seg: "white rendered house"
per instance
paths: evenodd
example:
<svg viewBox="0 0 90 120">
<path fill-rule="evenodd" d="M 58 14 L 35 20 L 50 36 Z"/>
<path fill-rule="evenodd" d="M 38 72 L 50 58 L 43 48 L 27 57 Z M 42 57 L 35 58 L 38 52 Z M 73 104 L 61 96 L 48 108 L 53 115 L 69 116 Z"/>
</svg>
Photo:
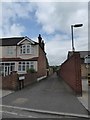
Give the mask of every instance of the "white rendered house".
<svg viewBox="0 0 90 120">
<path fill-rule="evenodd" d="M 0 55 L 0 74 L 2 74 L 4 76 L 11 74 L 12 71 L 17 71 L 18 74 L 23 74 L 27 72 L 27 69 L 33 68 L 35 71 L 39 73 L 39 77 L 45 76 L 43 75 L 45 74 L 46 76 L 46 54 L 44 50 L 44 41 L 43 43 L 40 33 L 38 39 L 39 42 L 36 42 L 27 37 L 28 36 L 23 37 L 19 37 L 5 38 L 0 39 L 0 52 L 1 50 Z M 44 69 L 43 70 L 41 74 L 40 69 Z M 40 62 L 44 63 L 40 66 Z M 40 61 L 41 60 L 43 61 Z"/>
</svg>

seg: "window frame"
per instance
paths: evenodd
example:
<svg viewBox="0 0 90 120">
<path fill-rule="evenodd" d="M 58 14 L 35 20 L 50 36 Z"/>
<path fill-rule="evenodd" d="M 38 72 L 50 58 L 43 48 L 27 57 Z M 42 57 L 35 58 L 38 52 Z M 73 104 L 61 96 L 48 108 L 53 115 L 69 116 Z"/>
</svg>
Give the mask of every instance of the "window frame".
<svg viewBox="0 0 90 120">
<path fill-rule="evenodd" d="M 31 44 L 22 44 L 20 47 L 20 54 L 32 54 L 32 48 Z"/>
<path fill-rule="evenodd" d="M 26 72 L 28 71 L 26 70 L 31 68 L 35 69 L 35 61 L 21 61 L 19 62 L 18 63 L 18 72 Z M 25 67 L 25 70 L 22 68 Z M 28 66 L 28 67 L 27 69 L 27 64 Z M 34 65 L 33 66 L 33 67 L 30 66 Z M 30 63 L 28 64 L 26 63 Z M 26 64 L 23 64 L 24 63 Z M 25 65 L 25 66 L 24 67 L 24 65 Z M 20 69 L 19 70 L 19 68 L 20 68 Z"/>
<path fill-rule="evenodd" d="M 15 62 L 0 62 L 0 67 L 4 68 L 0 70 L 0 75 L 1 73 L 3 77 L 4 76 L 11 74 L 14 70 L 15 72 Z M 6 74 L 7 70 L 7 66 L 8 68 L 8 74 Z"/>
<path fill-rule="evenodd" d="M 9 55 L 13 55 L 13 46 L 8 46 L 7 49 L 7 54 Z"/>
</svg>

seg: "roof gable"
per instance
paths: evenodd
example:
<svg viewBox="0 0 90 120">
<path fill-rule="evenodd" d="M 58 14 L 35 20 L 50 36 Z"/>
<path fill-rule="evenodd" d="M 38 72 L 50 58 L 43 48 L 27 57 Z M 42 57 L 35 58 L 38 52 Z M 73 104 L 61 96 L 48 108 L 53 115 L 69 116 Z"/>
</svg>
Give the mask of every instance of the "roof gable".
<svg viewBox="0 0 90 120">
<path fill-rule="evenodd" d="M 35 44 L 35 42 L 30 39 L 29 38 L 25 36 L 24 39 L 23 39 L 16 44 L 19 45 L 23 43 L 25 41 L 27 41 L 32 44 Z"/>
</svg>

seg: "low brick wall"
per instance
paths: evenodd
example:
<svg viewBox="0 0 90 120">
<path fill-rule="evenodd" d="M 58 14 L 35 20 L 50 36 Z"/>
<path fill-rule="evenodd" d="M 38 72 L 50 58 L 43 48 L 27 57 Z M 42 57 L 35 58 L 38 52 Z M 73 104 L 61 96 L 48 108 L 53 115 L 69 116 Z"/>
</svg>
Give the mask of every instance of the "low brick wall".
<svg viewBox="0 0 90 120">
<path fill-rule="evenodd" d="M 20 76 L 24 76 L 25 77 L 24 82 L 24 86 L 25 86 L 29 85 L 37 81 L 37 73 L 26 73 L 28 74 L 24 74 L 18 75 L 18 79 Z"/>
<path fill-rule="evenodd" d="M 74 52 L 74 54 L 62 64 L 58 73 L 68 84 L 75 92 L 77 94 L 82 94 L 82 89 L 81 74 L 81 67 L 80 58 L 80 54 L 78 52 Z"/>
<path fill-rule="evenodd" d="M 4 89 L 13 90 L 17 90 L 18 86 L 18 76 L 16 72 L 13 72 L 13 73 L 9 75 L 4 77 L 4 76 L 1 77 L 0 75 L 0 83 L 2 83 L 2 87 L 1 85 L 0 88 Z"/>
<path fill-rule="evenodd" d="M 23 80 L 23 83 L 24 83 L 24 87 L 31 84 L 37 81 L 37 73 L 27 73 L 27 74 L 18 75 L 16 72 L 12 72 L 13 73 L 7 76 L 5 76 L 5 77 L 3 76 L 2 77 L 0 76 L 0 83 L 2 83 L 2 84 L 0 84 L 0 87 L 1 89 L 7 89 L 7 90 L 19 90 L 20 89 L 20 81 L 19 81 L 19 78 L 20 76 L 25 76 L 25 79 Z M 22 81 L 21 82 L 22 82 Z M 21 84 L 22 84 L 22 83 Z"/>
</svg>

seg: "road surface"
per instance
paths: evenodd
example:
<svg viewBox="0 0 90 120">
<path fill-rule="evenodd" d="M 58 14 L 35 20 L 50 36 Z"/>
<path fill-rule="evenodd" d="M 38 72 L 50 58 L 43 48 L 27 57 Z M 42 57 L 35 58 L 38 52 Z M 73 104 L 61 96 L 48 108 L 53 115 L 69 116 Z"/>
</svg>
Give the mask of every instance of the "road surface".
<svg viewBox="0 0 90 120">
<path fill-rule="evenodd" d="M 73 116 L 84 116 L 82 117 L 88 116 L 88 112 L 82 105 L 79 101 L 70 87 L 60 78 L 58 78 L 56 74 L 53 74 L 53 75 L 39 82 L 24 88 L 24 89 L 21 90 L 13 93 L 5 97 L 3 97 L 2 101 L 3 109 L 3 116 L 4 118 L 6 113 L 7 114 L 10 116 L 8 112 L 13 109 L 13 116 L 14 117 L 19 115 L 19 116 L 20 118 L 20 114 L 25 116 L 23 116 L 23 117 L 27 117 L 29 116 L 36 117 L 42 117 L 43 115 L 44 119 L 46 117 L 57 117 L 59 116 L 48 114 L 42 114 L 43 111 L 47 113 L 56 113 L 60 115 L 59 117 L 65 117 L 65 114 L 72 117 Z M 23 114 L 23 110 L 19 110 L 21 111 L 19 112 L 14 111 L 16 108 L 13 107 L 23 108 L 27 109 L 26 112 L 29 108 L 29 113 L 27 113 Z M 5 110 L 5 108 L 7 113 L 4 112 Z M 16 116 L 15 114 L 19 113 Z M 29 115 L 27 116 L 25 115 L 27 114 Z M 4 107 L 6 106 L 7 108 Z M 35 114 L 37 113 L 38 115 Z M 11 105 L 11 109 L 10 107 Z M 32 111 L 33 109 L 33 113 Z M 41 112 L 38 112 L 39 111 Z"/>
</svg>

